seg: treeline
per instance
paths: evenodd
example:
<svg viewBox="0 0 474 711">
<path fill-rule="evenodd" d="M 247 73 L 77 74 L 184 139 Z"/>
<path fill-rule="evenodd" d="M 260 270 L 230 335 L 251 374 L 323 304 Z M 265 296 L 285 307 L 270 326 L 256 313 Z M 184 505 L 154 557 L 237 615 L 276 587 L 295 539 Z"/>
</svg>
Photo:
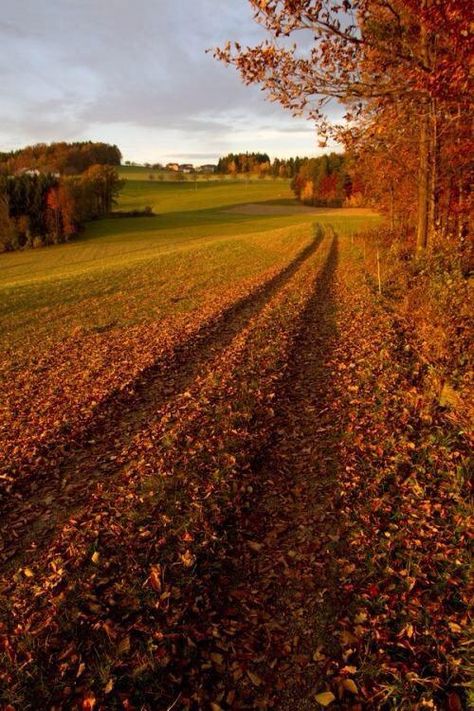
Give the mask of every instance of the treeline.
<svg viewBox="0 0 474 711">
<path fill-rule="evenodd" d="M 231 153 L 219 159 L 217 166 L 217 173 L 234 175 L 241 174 L 253 174 L 261 177 L 288 178 L 292 178 L 298 173 L 301 166 L 307 159 L 298 157 L 286 159 L 275 158 L 272 162 L 267 153 L 251 152 Z"/>
<path fill-rule="evenodd" d="M 0 178 L 0 251 L 10 251 L 26 247 L 35 247 L 68 241 L 81 227 L 87 221 L 103 217 L 109 214 L 116 197 L 123 184 L 114 166 L 100 165 L 92 165 L 79 176 L 61 176 L 51 173 L 25 174 L 4 176 Z"/>
<path fill-rule="evenodd" d="M 303 160 L 291 184 L 297 198 L 304 204 L 323 207 L 340 207 L 346 204 L 351 204 L 351 200 L 354 201 L 353 190 L 353 182 L 349 173 L 346 157 L 336 153 Z"/>
<path fill-rule="evenodd" d="M 117 166 L 121 164 L 122 154 L 117 146 L 99 142 L 88 141 L 71 143 L 59 142 L 48 144 L 41 143 L 8 153 L 0 153 L 0 174 L 13 174 L 26 170 L 37 170 L 43 173 L 58 173 L 62 175 L 74 175 L 82 173 L 93 165 L 110 165 Z"/>
</svg>

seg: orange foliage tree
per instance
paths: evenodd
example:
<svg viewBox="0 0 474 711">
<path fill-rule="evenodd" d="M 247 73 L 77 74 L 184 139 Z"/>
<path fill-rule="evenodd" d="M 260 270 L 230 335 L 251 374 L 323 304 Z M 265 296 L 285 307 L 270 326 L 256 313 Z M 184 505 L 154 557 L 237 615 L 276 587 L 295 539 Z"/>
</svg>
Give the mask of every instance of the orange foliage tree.
<svg viewBox="0 0 474 711">
<path fill-rule="evenodd" d="M 253 48 L 242 48 L 237 42 L 216 50 L 216 57 L 236 66 L 245 82 L 262 84 L 269 97 L 295 113 L 305 113 L 316 122 L 323 142 L 331 135 L 362 156 L 371 152 L 370 140 L 380 161 L 385 155 L 387 171 L 394 173 L 389 181 L 395 194 L 399 186 L 395 157 L 400 150 L 409 154 L 408 170 L 414 171 L 411 200 L 416 202 L 417 247 L 423 251 L 440 226 L 456 228 L 461 236 L 465 236 L 470 205 L 468 186 L 472 165 L 466 165 L 465 155 L 472 143 L 472 77 L 470 73 L 474 44 L 471 28 L 474 20 L 474 4 L 469 0 L 343 0 L 335 3 L 328 0 L 249 0 L 255 11 L 255 18 L 268 32 L 268 39 Z M 346 109 L 344 124 L 331 125 L 327 111 L 335 101 Z M 451 202 L 458 202 L 456 225 L 450 225 L 447 213 Z M 460 142 L 465 147 L 462 155 L 457 148 Z"/>
</svg>

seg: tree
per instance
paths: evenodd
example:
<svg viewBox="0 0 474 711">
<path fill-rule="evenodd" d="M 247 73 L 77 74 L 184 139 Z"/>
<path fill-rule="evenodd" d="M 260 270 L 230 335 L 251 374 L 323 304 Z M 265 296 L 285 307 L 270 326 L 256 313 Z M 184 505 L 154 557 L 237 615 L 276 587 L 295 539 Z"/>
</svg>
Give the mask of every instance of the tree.
<svg viewBox="0 0 474 711">
<path fill-rule="evenodd" d="M 0 192 L 0 251 L 7 251 L 13 248 L 15 237 L 15 228 L 14 223 L 10 216 L 8 199 L 6 194 L 4 192 Z"/>
<path fill-rule="evenodd" d="M 357 150 L 359 140 L 366 140 L 367 125 L 375 125 L 381 137 L 392 128 L 395 113 L 395 126 L 414 125 L 416 130 L 411 150 L 417 154 L 417 242 L 419 250 L 423 250 L 434 234 L 439 217 L 441 167 L 440 162 L 440 138 L 449 143 L 450 127 L 468 121 L 472 105 L 472 78 L 469 73 L 474 41 L 470 28 L 474 19 L 474 4 L 468 0 L 343 0 L 340 4 L 325 0 L 249 0 L 255 11 L 255 18 L 269 32 L 269 39 L 252 48 L 242 48 L 237 42 L 216 50 L 216 57 L 237 67 L 245 83 L 260 83 L 272 101 L 277 101 L 294 113 L 304 113 L 315 121 L 323 144 L 332 136 L 352 150 Z M 345 124 L 333 126 L 328 119 L 328 109 L 335 101 L 345 107 Z M 460 203 L 467 192 L 460 184 L 457 188 Z M 304 42 L 290 42 L 300 35 Z"/>
<path fill-rule="evenodd" d="M 100 217 L 105 216 L 110 213 L 113 204 L 123 185 L 123 181 L 121 181 L 115 168 L 108 165 L 92 165 L 81 175 L 81 182 L 90 192 L 93 205 L 92 213 L 94 217 Z"/>
</svg>

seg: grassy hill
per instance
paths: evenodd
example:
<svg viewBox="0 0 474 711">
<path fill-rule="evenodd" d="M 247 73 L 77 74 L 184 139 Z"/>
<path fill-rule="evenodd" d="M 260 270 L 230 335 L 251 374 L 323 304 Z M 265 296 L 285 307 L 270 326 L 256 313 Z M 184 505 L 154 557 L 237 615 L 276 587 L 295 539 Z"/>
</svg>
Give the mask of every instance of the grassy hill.
<svg viewBox="0 0 474 711">
<path fill-rule="evenodd" d="M 0 314 L 3 336 L 0 344 L 18 353 L 25 347 L 30 353 L 32 340 L 36 350 L 51 346 L 51 342 L 69 335 L 77 328 L 94 329 L 112 323 L 116 325 L 140 322 L 149 318 L 160 318 L 174 311 L 196 308 L 210 291 L 252 276 L 269 267 L 304 245 L 316 218 L 306 212 L 283 214 L 247 214 L 236 211 L 243 204 L 261 205 L 267 207 L 296 205 L 287 181 L 200 181 L 196 184 L 139 180 L 140 169 L 121 170 L 128 177 L 117 208 L 123 210 L 139 209 L 151 204 L 156 217 L 108 219 L 91 223 L 80 237 L 70 244 L 53 246 L 45 249 L 0 255 Z M 330 210 L 317 215 L 317 222 L 333 222 L 342 230 L 356 229 L 375 220 L 370 216 Z"/>
</svg>

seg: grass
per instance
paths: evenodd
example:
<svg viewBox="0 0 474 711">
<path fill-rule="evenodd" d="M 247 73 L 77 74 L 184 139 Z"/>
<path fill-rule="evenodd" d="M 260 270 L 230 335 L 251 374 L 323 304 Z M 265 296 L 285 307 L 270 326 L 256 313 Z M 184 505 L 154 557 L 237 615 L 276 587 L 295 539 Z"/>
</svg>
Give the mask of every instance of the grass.
<svg viewBox="0 0 474 711">
<path fill-rule="evenodd" d="M 156 217 L 109 219 L 91 223 L 78 239 L 69 244 L 9 254 L 0 255 L 0 346 L 18 358 L 24 349 L 29 352 L 48 348 L 57 340 L 70 335 L 78 328 L 87 330 L 159 319 L 175 311 L 196 309 L 209 293 L 250 277 L 283 260 L 303 246 L 316 219 L 306 213 L 282 215 L 239 214 L 228 210 L 245 203 L 295 206 L 288 182 L 279 180 L 231 181 L 215 180 L 183 183 L 139 180 L 148 169 L 124 168 L 120 172 L 128 177 L 118 205 L 121 210 L 138 209 L 150 204 L 156 213 Z M 347 232 L 367 226 L 375 218 L 367 216 L 333 216 L 329 212 L 316 217 L 318 222 L 332 222 L 339 231 Z"/>
</svg>

